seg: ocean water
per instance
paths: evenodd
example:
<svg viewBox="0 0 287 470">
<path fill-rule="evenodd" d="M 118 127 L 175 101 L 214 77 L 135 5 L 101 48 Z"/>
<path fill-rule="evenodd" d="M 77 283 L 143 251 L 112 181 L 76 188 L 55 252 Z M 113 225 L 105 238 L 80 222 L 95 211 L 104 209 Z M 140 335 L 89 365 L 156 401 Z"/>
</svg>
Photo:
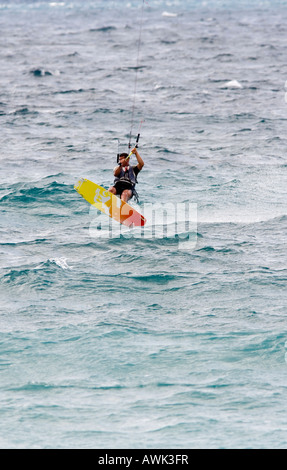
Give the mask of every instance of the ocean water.
<svg viewBox="0 0 287 470">
<path fill-rule="evenodd" d="M 287 3 L 282 1 L 251 1 L 247 2 L 182 0 L 116 1 L 7 1 L 0 3 L 0 148 L 1 170 L 0 193 L 0 448 L 153 448 L 287 448 L 286 398 L 287 388 L 287 270 L 286 263 L 287 195 L 286 126 L 287 122 L 286 81 Z M 142 120 L 139 151 L 146 164 L 139 176 L 139 211 L 148 205 L 193 206 L 193 222 L 187 238 L 180 244 L 178 234 L 152 232 L 152 236 L 105 236 L 96 212 L 73 188 L 81 176 L 107 187 L 111 186 L 118 148 L 127 147 L 130 130 L 135 137 Z"/>
</svg>

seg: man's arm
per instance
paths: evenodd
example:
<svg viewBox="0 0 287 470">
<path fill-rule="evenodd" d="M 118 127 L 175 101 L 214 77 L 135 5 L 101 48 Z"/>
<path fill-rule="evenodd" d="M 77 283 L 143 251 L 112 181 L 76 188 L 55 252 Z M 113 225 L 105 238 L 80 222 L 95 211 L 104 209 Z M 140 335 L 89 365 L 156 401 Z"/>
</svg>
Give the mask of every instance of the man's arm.
<svg viewBox="0 0 287 470">
<path fill-rule="evenodd" d="M 121 172 L 121 166 L 119 165 L 115 167 L 114 170 L 114 175 L 115 177 L 119 177 Z"/>
<path fill-rule="evenodd" d="M 144 165 L 144 162 L 140 156 L 136 148 L 135 147 L 132 151 L 133 155 L 134 153 L 137 159 L 138 163 L 137 167 L 140 172 Z"/>
</svg>

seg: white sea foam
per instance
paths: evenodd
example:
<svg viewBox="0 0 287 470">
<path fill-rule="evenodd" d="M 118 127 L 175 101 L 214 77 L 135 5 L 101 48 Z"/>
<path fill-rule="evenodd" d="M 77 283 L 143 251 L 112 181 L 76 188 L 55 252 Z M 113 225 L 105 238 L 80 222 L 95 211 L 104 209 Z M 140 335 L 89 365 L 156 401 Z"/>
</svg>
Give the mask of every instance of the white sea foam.
<svg viewBox="0 0 287 470">
<path fill-rule="evenodd" d="M 236 88 L 240 89 L 244 87 L 241 84 L 241 83 L 236 80 L 232 80 L 228 82 L 221 87 L 226 88 Z"/>
<path fill-rule="evenodd" d="M 165 11 L 165 12 L 162 13 L 162 16 L 165 17 L 175 17 L 179 16 L 175 13 Z"/>
<path fill-rule="evenodd" d="M 67 264 L 67 259 L 63 257 L 60 258 L 51 258 L 49 261 L 56 264 L 58 266 L 65 270 L 69 270 L 73 268 Z"/>
</svg>

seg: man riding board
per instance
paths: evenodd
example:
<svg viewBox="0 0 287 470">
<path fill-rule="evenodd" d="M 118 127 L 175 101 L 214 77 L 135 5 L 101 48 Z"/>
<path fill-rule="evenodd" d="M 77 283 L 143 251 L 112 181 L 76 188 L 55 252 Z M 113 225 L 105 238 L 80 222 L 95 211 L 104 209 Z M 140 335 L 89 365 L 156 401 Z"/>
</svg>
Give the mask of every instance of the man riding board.
<svg viewBox="0 0 287 470">
<path fill-rule="evenodd" d="M 114 185 L 108 190 L 115 195 L 120 195 L 120 197 L 124 202 L 128 202 L 132 197 L 137 195 L 135 188 L 137 181 L 137 176 L 143 167 L 144 163 L 137 150 L 135 147 L 130 153 L 136 156 L 138 164 L 135 166 L 130 166 L 129 163 L 130 156 L 126 153 L 122 153 L 119 157 L 119 162 L 118 166 L 114 168 L 114 174 L 115 178 Z"/>
</svg>

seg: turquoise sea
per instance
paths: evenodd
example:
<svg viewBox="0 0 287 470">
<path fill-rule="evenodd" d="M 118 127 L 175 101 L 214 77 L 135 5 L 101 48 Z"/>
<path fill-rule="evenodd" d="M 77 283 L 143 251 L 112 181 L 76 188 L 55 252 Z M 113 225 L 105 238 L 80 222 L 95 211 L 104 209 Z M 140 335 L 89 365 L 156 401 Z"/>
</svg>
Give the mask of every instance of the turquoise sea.
<svg viewBox="0 0 287 470">
<path fill-rule="evenodd" d="M 0 449 L 95 449 L 287 448 L 287 423 L 286 423 L 287 364 L 287 1 L 197 1 L 196 0 L 3 1 L 0 3 Z M 192 207 L 192 224 L 189 226 L 187 244 L 181 242 L 180 234 L 162 230 L 149 219 L 150 236 L 136 236 L 132 229 L 127 236 L 109 236 L 109 229 L 100 226 L 98 212 L 74 191 L 74 185 L 83 176 L 107 188 L 113 182 L 113 169 L 119 147 L 125 149 L 131 128 L 134 139 L 142 122 L 139 151 L 145 163 L 137 187 L 140 198 L 138 206 Z M 185 212 L 184 231 L 191 221 Z"/>
</svg>

